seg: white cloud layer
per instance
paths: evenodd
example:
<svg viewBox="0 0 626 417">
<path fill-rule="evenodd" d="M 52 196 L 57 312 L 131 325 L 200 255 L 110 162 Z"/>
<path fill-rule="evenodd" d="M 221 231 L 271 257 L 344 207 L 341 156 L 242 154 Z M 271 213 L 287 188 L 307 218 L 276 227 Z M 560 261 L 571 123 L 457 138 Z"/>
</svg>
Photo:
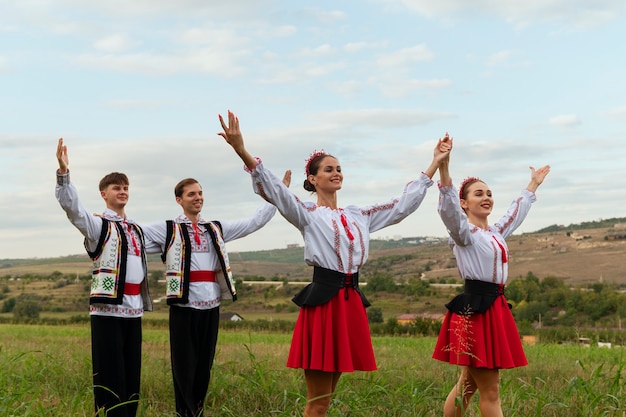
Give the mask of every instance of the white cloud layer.
<svg viewBox="0 0 626 417">
<path fill-rule="evenodd" d="M 611 217 L 625 217 L 626 181 L 620 156 L 626 154 L 626 94 L 623 84 L 625 46 L 615 40 L 626 37 L 623 3 L 615 0 L 442 1 L 378 0 L 353 4 L 323 1 L 310 8 L 282 0 L 224 2 L 200 0 L 142 0 L 136 1 L 28 0 L 0 3 L 0 32 L 8 38 L 0 55 L 1 110 L 0 161 L 7 174 L 0 177 L 4 197 L 0 201 L 0 258 L 56 256 L 83 252 L 80 233 L 70 225 L 54 198 L 56 140 L 63 135 L 69 148 L 72 176 L 85 206 L 97 213 L 104 207 L 96 188 L 100 177 L 113 170 L 127 172 L 132 183 L 127 215 L 141 222 L 163 220 L 180 214 L 171 189 L 180 179 L 191 176 L 201 181 L 207 197 L 203 214 L 206 218 L 227 220 L 249 216 L 262 200 L 251 192 L 250 180 L 238 159 L 218 135 L 217 115 L 231 109 L 239 116 L 249 149 L 277 173 L 293 169 L 292 190 L 305 200 L 314 198 L 302 189 L 304 159 L 314 150 L 323 148 L 339 158 L 346 175 L 339 205 L 377 203 L 401 193 L 404 185 L 428 166 L 436 140 L 448 130 L 456 140 L 450 169 L 456 183 L 473 174 L 487 180 L 497 197 L 493 222 L 529 180 L 529 166 L 552 165 L 552 172 L 538 193 L 538 201 L 520 231 Z M 376 236 L 446 235 L 436 211 L 437 188 L 433 187 L 417 212 L 398 225 L 379 231 Z M 252 250 L 302 242 L 298 231 L 277 215 L 265 229 L 229 245 L 229 250 Z"/>
</svg>

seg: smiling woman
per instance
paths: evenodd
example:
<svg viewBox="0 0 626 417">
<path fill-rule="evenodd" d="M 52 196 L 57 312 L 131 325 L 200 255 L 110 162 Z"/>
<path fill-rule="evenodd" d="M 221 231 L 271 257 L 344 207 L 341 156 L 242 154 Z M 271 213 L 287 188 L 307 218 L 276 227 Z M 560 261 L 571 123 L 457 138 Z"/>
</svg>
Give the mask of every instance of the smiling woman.
<svg viewBox="0 0 626 417">
<path fill-rule="evenodd" d="M 432 183 L 432 178 L 440 162 L 449 154 L 452 144 L 448 138 L 440 139 L 435 147 L 432 161 L 427 169 L 406 185 L 401 195 L 379 204 L 368 206 L 339 206 L 337 193 L 342 187 L 343 173 L 337 158 L 322 151 L 314 151 L 306 161 L 304 189 L 317 195 L 316 203 L 302 201 L 294 194 L 257 159 L 246 151 L 237 116 L 228 111 L 228 124 L 219 116 L 223 132 L 219 133 L 240 157 L 251 175 L 255 192 L 277 207 L 281 214 L 302 233 L 305 244 L 305 262 L 313 268 L 313 281 L 292 299 L 300 308 L 287 361 L 288 368 L 303 368 L 307 387 L 307 403 L 303 414 L 308 417 L 325 416 L 342 372 L 377 370 L 365 307 L 371 305 L 359 289 L 359 270 L 368 258 L 370 233 L 401 221 L 418 208 Z"/>
<path fill-rule="evenodd" d="M 440 185 L 439 213 L 450 235 L 449 242 L 457 261 L 459 272 L 464 281 L 464 292 L 446 304 L 448 310 L 442 325 L 433 355 L 434 359 L 461 366 L 461 374 L 456 385 L 450 392 L 444 405 L 444 417 L 457 417 L 463 415 L 474 393 L 480 392 L 480 409 L 483 416 L 502 416 L 499 388 L 500 377 L 499 370 L 524 366 L 528 364 L 512 313 L 505 297 L 505 285 L 508 279 L 508 249 L 505 241 L 522 223 L 536 198 L 534 193 L 550 171 L 549 165 L 536 170 L 532 166 L 530 183 L 511 204 L 505 215 L 495 225 L 489 225 L 488 219 L 493 207 L 492 193 L 486 183 L 476 177 L 471 177 L 462 182 L 458 194 L 453 186 L 449 171 L 449 155 L 440 165 Z"/>
</svg>

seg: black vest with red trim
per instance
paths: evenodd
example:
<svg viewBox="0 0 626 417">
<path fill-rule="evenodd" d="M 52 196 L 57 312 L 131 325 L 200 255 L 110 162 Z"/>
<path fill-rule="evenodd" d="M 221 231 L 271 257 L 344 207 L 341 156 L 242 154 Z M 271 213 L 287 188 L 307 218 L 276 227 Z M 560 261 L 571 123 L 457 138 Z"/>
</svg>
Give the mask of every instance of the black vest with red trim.
<svg viewBox="0 0 626 417">
<path fill-rule="evenodd" d="M 166 223 L 166 230 L 165 249 L 160 256 L 166 267 L 166 299 L 168 305 L 179 304 L 185 304 L 189 302 L 190 269 L 192 248 L 189 232 L 185 223 L 177 223 L 169 219 Z M 222 227 L 220 222 L 214 221 L 206 223 L 198 223 L 199 227 L 208 233 L 217 255 L 222 272 L 216 274 L 217 282 L 220 286 L 221 298 L 236 301 L 237 297 L 234 283 L 229 275 L 230 269 L 223 247 Z M 211 226 L 211 223 L 217 226 L 218 235 Z"/>
</svg>

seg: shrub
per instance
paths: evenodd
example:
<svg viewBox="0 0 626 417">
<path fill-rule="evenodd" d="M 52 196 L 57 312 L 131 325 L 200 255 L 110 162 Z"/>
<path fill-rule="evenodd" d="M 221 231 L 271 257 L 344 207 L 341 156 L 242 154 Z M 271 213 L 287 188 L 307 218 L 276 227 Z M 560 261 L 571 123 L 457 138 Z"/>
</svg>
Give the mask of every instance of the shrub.
<svg viewBox="0 0 626 417">
<path fill-rule="evenodd" d="M 13 310 L 13 314 L 15 319 L 19 321 L 24 320 L 38 319 L 40 312 L 40 306 L 36 301 L 32 300 L 24 300 L 16 304 Z"/>
</svg>

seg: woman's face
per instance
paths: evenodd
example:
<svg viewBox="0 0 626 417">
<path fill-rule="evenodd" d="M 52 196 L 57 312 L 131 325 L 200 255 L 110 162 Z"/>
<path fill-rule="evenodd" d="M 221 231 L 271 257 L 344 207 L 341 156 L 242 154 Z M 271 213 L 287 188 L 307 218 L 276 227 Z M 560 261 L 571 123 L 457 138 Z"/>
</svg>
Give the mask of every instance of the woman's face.
<svg viewBox="0 0 626 417">
<path fill-rule="evenodd" d="M 465 194 L 466 199 L 461 199 L 461 206 L 467 214 L 482 218 L 487 217 L 491 212 L 493 208 L 493 203 L 494 203 L 491 191 L 485 183 L 481 181 L 476 181 L 466 187 Z"/>
<path fill-rule="evenodd" d="M 308 179 L 315 187 L 318 194 L 320 191 L 333 192 L 342 188 L 343 175 L 338 160 L 331 156 L 325 156 L 320 162 L 318 170 L 315 175 L 309 175 Z"/>
</svg>

